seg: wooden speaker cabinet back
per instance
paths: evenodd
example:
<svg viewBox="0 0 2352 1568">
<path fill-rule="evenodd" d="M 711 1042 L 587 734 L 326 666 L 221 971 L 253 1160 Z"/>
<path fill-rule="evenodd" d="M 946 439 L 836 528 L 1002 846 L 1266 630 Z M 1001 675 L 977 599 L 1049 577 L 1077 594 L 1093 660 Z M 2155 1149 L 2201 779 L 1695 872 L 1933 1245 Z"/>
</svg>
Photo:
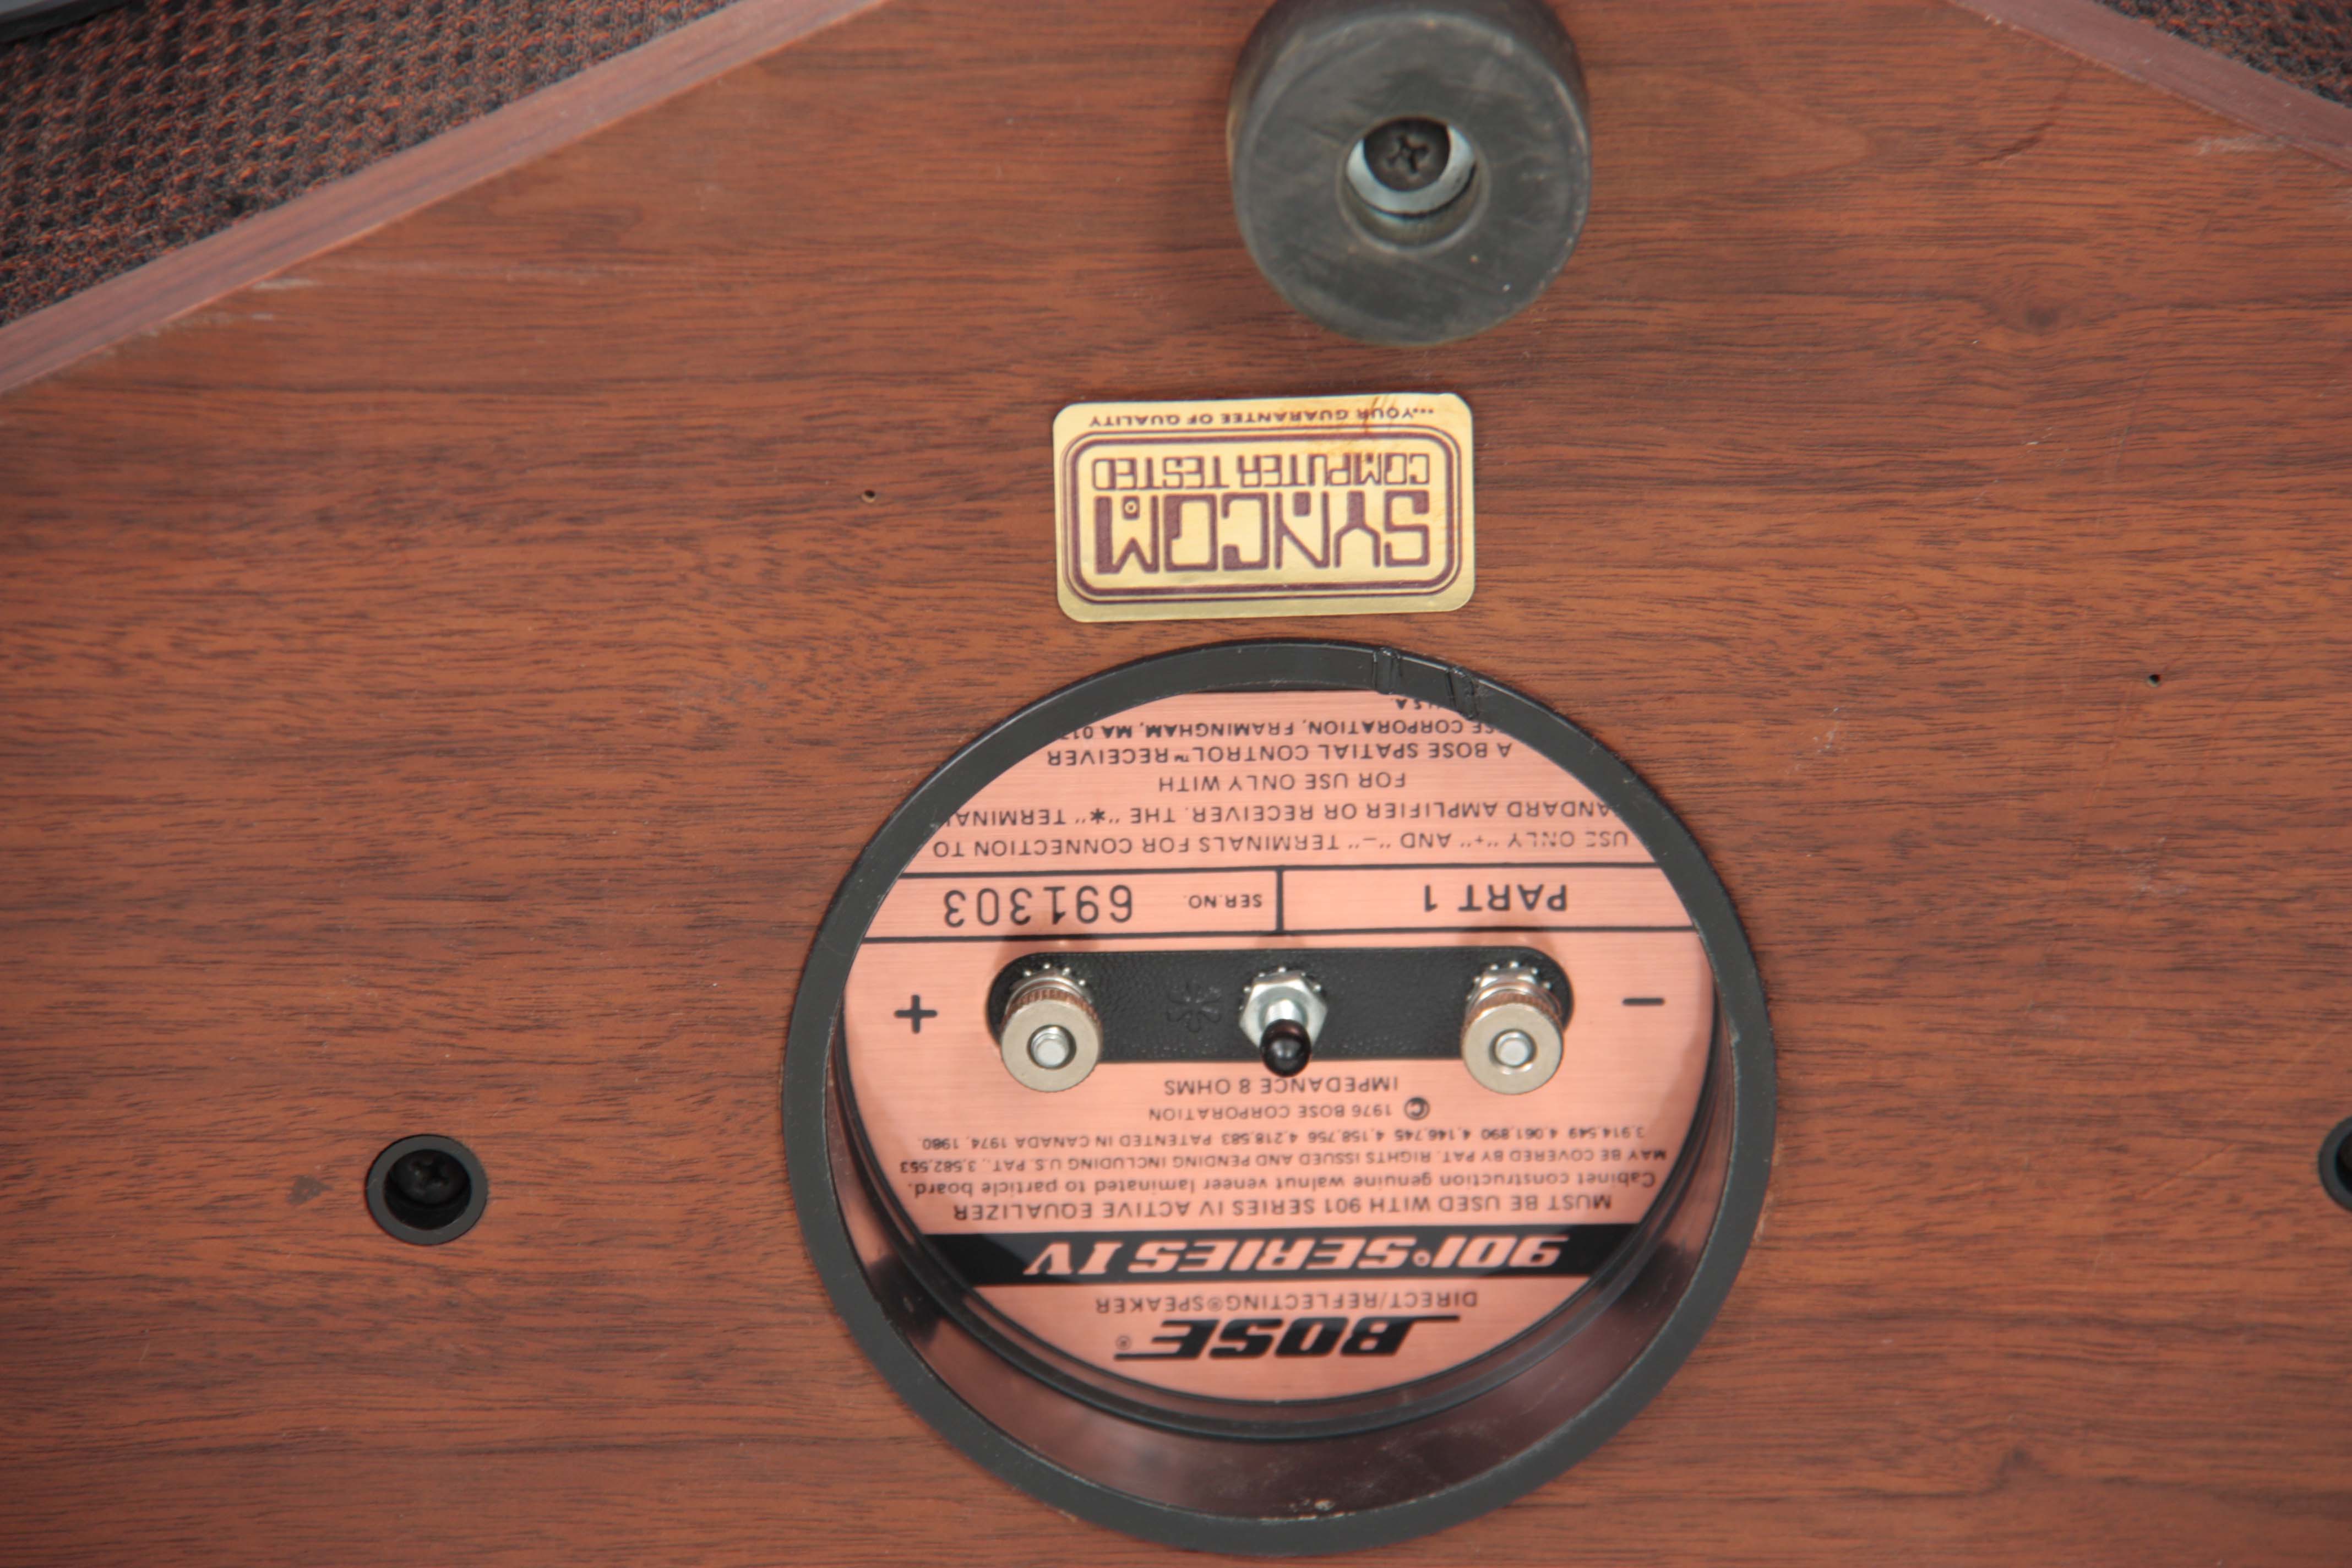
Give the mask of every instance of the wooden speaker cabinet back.
<svg viewBox="0 0 2352 1568">
<path fill-rule="evenodd" d="M 1251 634 L 1388 642 L 1492 675 L 1565 712 L 1636 767 L 1698 837 L 1738 906 L 1770 994 L 1780 1126 L 1763 1226 L 1720 1320 L 1657 1401 L 1595 1456 L 1517 1504 L 1381 1557 L 1393 1562 L 2341 1563 L 2352 1559 L 2352 1216 L 2320 1190 L 2314 1154 L 2352 1105 L 2346 778 L 2352 773 L 2352 177 L 1942 3 L 1564 5 L 1592 92 L 1594 197 L 1580 247 L 1549 294 L 1502 328 L 1445 347 L 1380 350 L 1324 333 L 1283 306 L 1241 248 L 1225 185 L 1224 89 L 1255 5 L 892 1 L 0 399 L 0 1038 L 3 1557 L 28 1563 L 1163 1563 L 1176 1552 L 1062 1517 L 982 1473 L 895 1399 L 829 1308 L 793 1222 L 779 1097 L 785 1022 L 815 927 L 862 846 L 920 780 L 976 733 L 1050 689 L 1142 655 Z M 1048 426 L 1072 401 L 1391 391 L 1457 392 L 1476 412 L 1480 562 L 1469 605 L 1427 616 L 1078 626 L 1055 608 Z M 360 1189 L 379 1150 L 423 1131 L 461 1138 L 488 1172 L 489 1210 L 460 1243 L 405 1247 L 371 1220 Z"/>
</svg>

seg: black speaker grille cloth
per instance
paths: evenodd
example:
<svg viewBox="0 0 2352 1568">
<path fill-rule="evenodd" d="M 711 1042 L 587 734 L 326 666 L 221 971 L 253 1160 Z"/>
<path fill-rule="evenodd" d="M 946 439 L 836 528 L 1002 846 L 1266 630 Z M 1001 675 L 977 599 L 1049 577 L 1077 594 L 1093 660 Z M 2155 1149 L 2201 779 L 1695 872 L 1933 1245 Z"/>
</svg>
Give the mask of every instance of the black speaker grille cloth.
<svg viewBox="0 0 2352 1568">
<path fill-rule="evenodd" d="M 2352 106 L 2352 4 L 2343 0 L 2104 0 L 2111 8 L 2151 23 L 2202 47 L 2336 102 Z"/>
<path fill-rule="evenodd" d="M 14 319 L 552 83 L 719 7 L 723 0 L 135 0 L 58 32 L 0 47 L 0 321 Z"/>
</svg>

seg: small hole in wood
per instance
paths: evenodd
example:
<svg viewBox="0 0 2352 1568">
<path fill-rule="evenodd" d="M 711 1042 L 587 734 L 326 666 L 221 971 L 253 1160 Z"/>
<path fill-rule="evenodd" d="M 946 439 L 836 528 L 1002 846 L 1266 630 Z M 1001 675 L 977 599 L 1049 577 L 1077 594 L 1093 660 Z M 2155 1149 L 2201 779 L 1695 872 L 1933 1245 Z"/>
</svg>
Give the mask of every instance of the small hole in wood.
<svg viewBox="0 0 2352 1568">
<path fill-rule="evenodd" d="M 866 503 L 873 503 L 878 500 L 878 491 L 872 489 L 866 489 L 861 492 L 861 500 Z"/>
<path fill-rule="evenodd" d="M 2163 678 L 2160 673 L 2149 673 L 2146 679 L 2147 684 L 2152 687 L 2159 687 L 2162 683 Z"/>
<path fill-rule="evenodd" d="M 2324 1141 L 2319 1152 L 2318 1172 L 2323 1188 L 2335 1202 L 2352 1210 L 2352 1118 L 2336 1125 Z"/>
<path fill-rule="evenodd" d="M 480 1217 L 487 1202 L 487 1180 L 478 1160 L 457 1141 L 436 1135 L 418 1135 L 400 1140 L 379 1154 L 371 1168 L 364 1188 L 369 1209 L 382 1227 L 395 1238 L 419 1245 L 436 1245 L 464 1235 Z"/>
</svg>

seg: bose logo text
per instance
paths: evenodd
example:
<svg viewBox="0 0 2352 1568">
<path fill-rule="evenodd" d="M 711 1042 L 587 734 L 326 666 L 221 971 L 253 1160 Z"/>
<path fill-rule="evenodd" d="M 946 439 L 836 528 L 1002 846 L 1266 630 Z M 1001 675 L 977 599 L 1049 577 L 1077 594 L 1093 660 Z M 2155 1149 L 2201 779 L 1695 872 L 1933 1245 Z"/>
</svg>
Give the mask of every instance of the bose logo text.
<svg viewBox="0 0 2352 1568">
<path fill-rule="evenodd" d="M 1162 1332 L 1149 1342 L 1158 1348 L 1118 1352 L 1115 1359 L 1123 1361 L 1212 1359 L 1251 1359 L 1271 1354 L 1281 1357 L 1318 1357 L 1336 1353 L 1349 1356 L 1393 1356 L 1416 1323 L 1459 1321 L 1455 1314 L 1367 1316 L 1354 1321 L 1337 1316 L 1213 1319 L 1162 1319 Z"/>
</svg>

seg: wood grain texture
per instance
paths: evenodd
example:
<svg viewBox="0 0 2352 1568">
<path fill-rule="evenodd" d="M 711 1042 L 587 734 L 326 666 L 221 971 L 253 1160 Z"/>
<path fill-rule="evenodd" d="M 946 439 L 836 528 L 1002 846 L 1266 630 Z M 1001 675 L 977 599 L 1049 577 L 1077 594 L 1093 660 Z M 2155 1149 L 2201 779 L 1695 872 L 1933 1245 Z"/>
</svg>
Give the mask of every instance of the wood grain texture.
<svg viewBox="0 0 2352 1568">
<path fill-rule="evenodd" d="M 2345 688 L 2352 668 L 2352 175 L 2218 132 L 2208 115 L 1930 0 L 1568 7 L 1593 87 L 1594 216 L 1562 283 L 1503 330 L 1439 351 L 1383 352 L 1328 338 L 1280 307 L 1239 248 L 1220 169 L 1224 78 L 1255 5 L 898 0 L 0 401 L 0 1170 L 1 1560 L 29 1563 L 1159 1563 L 1180 1556 L 1062 1519 L 983 1475 L 909 1416 L 856 1354 L 814 1280 L 786 1204 L 777 1094 L 783 1023 L 814 924 L 866 837 L 954 746 L 1041 692 L 1118 660 L 1225 635 L 1347 635 L 1459 661 L 1553 701 L 1637 765 L 1706 844 L 1746 918 L 1775 1004 L 1783 1119 L 1770 1208 L 1723 1320 L 1664 1395 L 1595 1458 L 1518 1505 L 1381 1560 L 1419 1563 L 2342 1564 L 2351 1541 L 2352 1217 L 2320 1195 L 2313 1153 L 2352 1101 Z M 1480 592 L 1455 616 L 1079 627 L 1054 609 L 1046 428 L 1069 400 L 1428 387 L 1462 392 L 1479 420 Z M 466 1138 L 494 1183 L 482 1226 L 448 1248 L 402 1247 L 369 1223 L 358 1183 L 383 1143 L 427 1129 Z"/>
</svg>

